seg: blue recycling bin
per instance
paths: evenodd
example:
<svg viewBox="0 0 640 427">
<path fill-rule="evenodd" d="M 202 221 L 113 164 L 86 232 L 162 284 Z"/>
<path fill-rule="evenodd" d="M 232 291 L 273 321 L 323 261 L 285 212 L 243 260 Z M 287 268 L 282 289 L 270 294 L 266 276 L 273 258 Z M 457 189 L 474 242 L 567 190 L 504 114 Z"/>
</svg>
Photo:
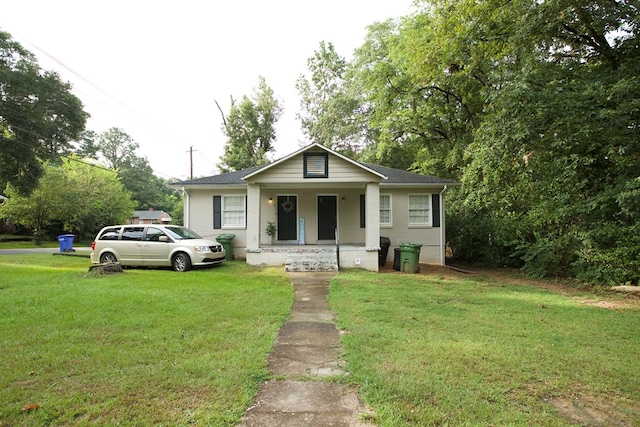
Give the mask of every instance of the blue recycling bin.
<svg viewBox="0 0 640 427">
<path fill-rule="evenodd" d="M 59 242 L 60 248 L 60 252 L 70 252 L 74 251 L 73 247 L 73 243 L 75 238 L 75 235 L 71 234 L 64 234 L 66 235 L 61 235 L 57 236 L 57 238 Z"/>
</svg>

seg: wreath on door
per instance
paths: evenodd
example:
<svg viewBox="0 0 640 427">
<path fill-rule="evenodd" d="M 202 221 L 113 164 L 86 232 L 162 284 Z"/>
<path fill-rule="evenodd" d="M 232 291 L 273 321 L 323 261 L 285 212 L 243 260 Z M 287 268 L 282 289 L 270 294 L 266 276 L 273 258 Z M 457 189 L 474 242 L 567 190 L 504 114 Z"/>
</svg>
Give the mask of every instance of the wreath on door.
<svg viewBox="0 0 640 427">
<path fill-rule="evenodd" d="M 281 207 L 285 213 L 290 213 L 292 212 L 294 208 L 294 204 L 290 201 L 288 197 L 287 196 L 287 200 L 282 203 L 281 206 Z"/>
</svg>

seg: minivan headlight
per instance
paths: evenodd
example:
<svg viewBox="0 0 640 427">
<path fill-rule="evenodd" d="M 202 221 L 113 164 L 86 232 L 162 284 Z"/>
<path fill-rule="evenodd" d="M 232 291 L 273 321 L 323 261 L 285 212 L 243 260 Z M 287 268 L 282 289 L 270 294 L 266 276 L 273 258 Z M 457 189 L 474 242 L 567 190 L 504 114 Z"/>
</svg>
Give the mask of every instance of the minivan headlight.
<svg viewBox="0 0 640 427">
<path fill-rule="evenodd" d="M 209 251 L 209 247 L 207 246 L 194 246 L 195 253 L 196 252 L 207 252 Z"/>
</svg>

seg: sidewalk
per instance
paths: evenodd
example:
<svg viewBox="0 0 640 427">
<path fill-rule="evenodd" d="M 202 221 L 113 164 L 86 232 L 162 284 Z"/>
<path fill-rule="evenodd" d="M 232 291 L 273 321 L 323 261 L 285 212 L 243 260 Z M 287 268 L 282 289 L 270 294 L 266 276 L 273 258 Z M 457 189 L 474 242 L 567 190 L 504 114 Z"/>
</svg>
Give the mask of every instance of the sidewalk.
<svg viewBox="0 0 640 427">
<path fill-rule="evenodd" d="M 335 317 L 328 304 L 328 284 L 336 273 L 289 273 L 295 292 L 295 299 L 292 309 L 292 317 L 281 328 L 268 359 L 269 370 L 274 379 L 262 384 L 254 403 L 247 411 L 238 427 L 271 426 L 330 426 L 361 427 L 371 426 L 360 419 L 369 412 L 355 391 L 347 385 L 323 382 L 323 377 L 348 374 L 342 371 L 340 335 L 334 324 Z"/>
</svg>

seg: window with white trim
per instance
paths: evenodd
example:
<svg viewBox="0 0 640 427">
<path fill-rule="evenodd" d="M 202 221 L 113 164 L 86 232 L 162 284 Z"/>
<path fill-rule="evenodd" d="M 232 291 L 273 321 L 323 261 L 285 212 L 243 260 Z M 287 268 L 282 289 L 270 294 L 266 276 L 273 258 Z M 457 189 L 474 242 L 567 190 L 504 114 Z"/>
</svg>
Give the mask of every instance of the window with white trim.
<svg viewBox="0 0 640 427">
<path fill-rule="evenodd" d="M 431 226 L 431 194 L 410 194 L 409 197 L 408 209 L 409 225 Z"/>
<path fill-rule="evenodd" d="M 244 228 L 246 223 L 246 199 L 245 195 L 222 195 L 222 228 Z"/>
<path fill-rule="evenodd" d="M 391 196 L 390 194 L 380 194 L 380 225 L 392 225 L 392 221 Z"/>
</svg>

